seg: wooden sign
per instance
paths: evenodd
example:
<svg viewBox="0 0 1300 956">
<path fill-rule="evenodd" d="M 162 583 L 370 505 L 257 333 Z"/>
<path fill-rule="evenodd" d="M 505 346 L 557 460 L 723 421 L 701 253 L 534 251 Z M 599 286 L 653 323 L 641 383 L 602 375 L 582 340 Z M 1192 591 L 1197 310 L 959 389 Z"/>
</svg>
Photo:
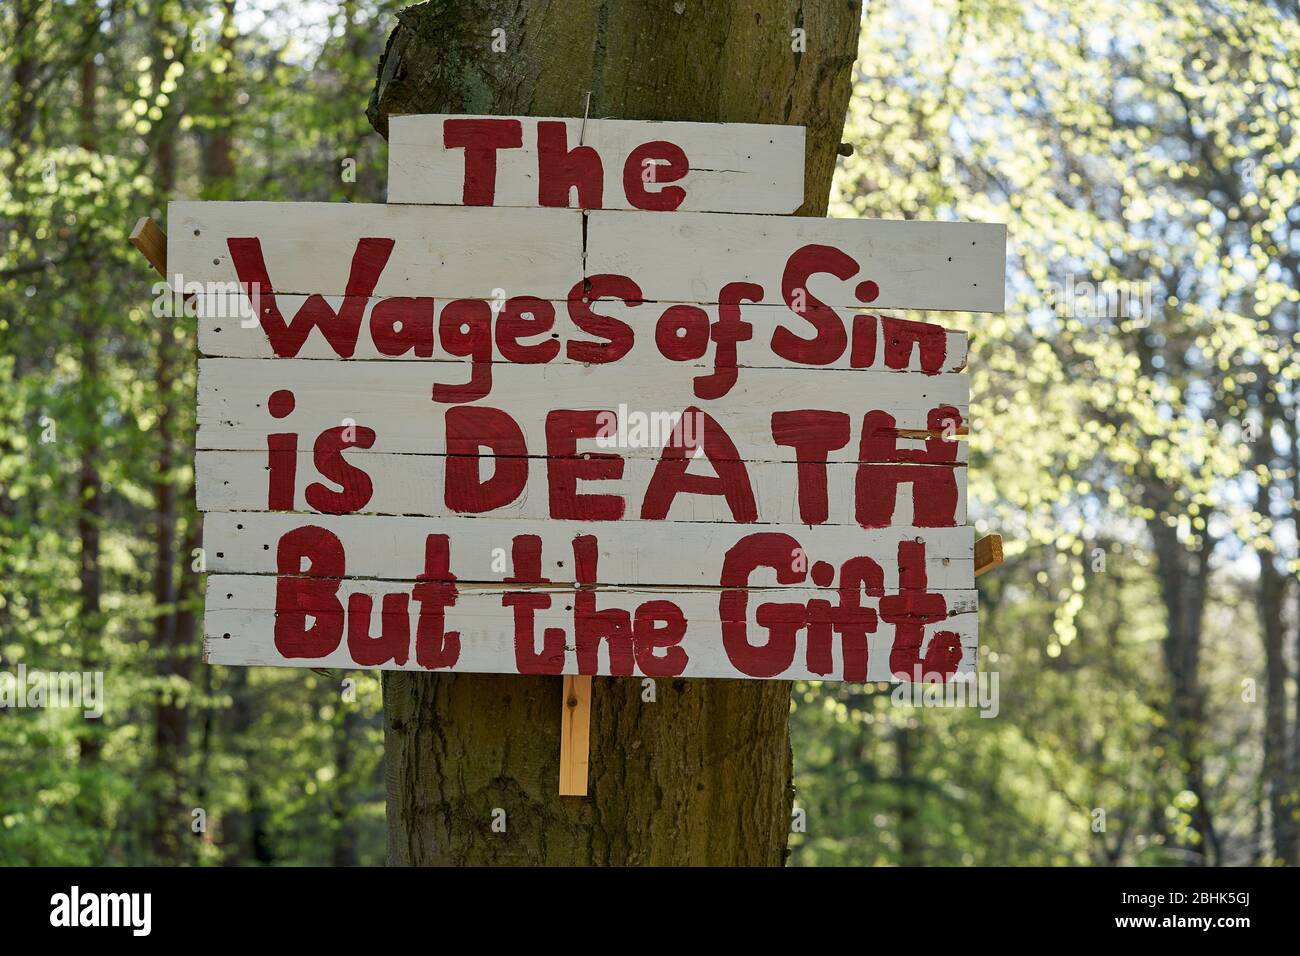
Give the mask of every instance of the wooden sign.
<svg viewBox="0 0 1300 956">
<path fill-rule="evenodd" d="M 1005 239 L 1002 225 L 786 218 L 802 201 L 803 130 L 788 127 L 412 115 L 392 118 L 389 205 L 173 202 L 167 263 L 177 290 L 193 295 L 200 317 L 196 481 L 209 575 L 204 631 L 210 662 L 537 674 L 902 680 L 974 670 L 977 635 L 973 534 L 966 517 L 967 343 L 964 334 L 884 313 L 881 309 L 1001 310 Z"/>
<path fill-rule="evenodd" d="M 414 115 L 389 117 L 389 203 L 761 213 L 790 214 L 802 205 L 805 136 L 803 127 L 759 125 L 448 115 Z"/>
</svg>

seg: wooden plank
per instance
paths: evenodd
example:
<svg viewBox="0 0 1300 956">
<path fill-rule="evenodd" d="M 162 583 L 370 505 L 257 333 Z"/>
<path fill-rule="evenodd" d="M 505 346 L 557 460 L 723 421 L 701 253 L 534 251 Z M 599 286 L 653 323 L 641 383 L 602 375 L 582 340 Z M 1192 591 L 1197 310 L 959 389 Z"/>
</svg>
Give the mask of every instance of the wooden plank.
<svg viewBox="0 0 1300 956">
<path fill-rule="evenodd" d="M 464 149 L 447 149 L 440 118 L 396 121 L 394 194 L 415 204 L 173 204 L 169 264 L 201 308 L 197 493 L 209 515 L 204 543 L 210 568 L 205 654 L 216 663 L 582 675 L 625 675 L 884 680 L 920 654 L 911 638 L 970 673 L 977 643 L 975 575 L 997 556 L 966 527 L 966 445 L 935 440 L 967 431 L 966 336 L 877 316 L 877 308 L 1001 310 L 1005 228 L 966 224 L 808 220 L 737 214 L 799 205 L 778 183 L 801 183 L 801 153 L 767 141 L 747 153 L 733 136 L 689 141 L 685 201 L 673 217 L 637 210 L 642 183 L 610 178 L 647 126 L 521 123 L 521 148 L 500 153 L 495 194 L 466 193 Z M 601 200 L 545 182 L 538 137 L 563 131 L 564 147 L 602 158 Z M 661 446 L 677 416 L 689 407 L 710 416 L 702 456 L 681 462 L 688 479 L 676 479 Z M 650 420 L 661 433 L 600 443 L 564 412 L 609 411 Z M 566 689 L 563 790 L 584 786 L 581 682 Z M 722 358 L 740 319 L 748 325 L 732 359 Z M 759 541 L 767 547 L 740 571 L 734 561 Z M 885 441 L 863 441 L 882 427 L 872 413 L 890 415 Z M 868 504 L 888 527 L 863 529 Z M 557 207 L 581 197 L 591 213 Z M 488 499 L 485 481 L 507 492 Z"/>
<path fill-rule="evenodd" d="M 772 351 L 772 335 L 780 327 L 805 336 L 806 323 L 785 306 L 745 304 L 739 308 L 740 320 L 752 325 L 751 338 L 735 346 L 738 367 L 866 369 L 914 372 L 953 372 L 965 369 L 968 346 L 966 333 L 890 316 L 862 319 L 844 309 L 840 316 L 847 346 L 832 362 L 810 367 Z M 275 358 L 277 353 L 259 324 L 256 311 L 244 293 L 231 291 L 197 297 L 199 354 L 210 357 Z M 657 342 L 657 329 L 673 330 L 677 312 L 664 316 L 673 307 L 650 303 L 630 304 L 617 299 L 604 299 L 595 311 L 630 327 L 636 339 L 624 362 L 645 359 L 657 367 L 675 364 L 697 370 L 712 369 L 718 355 L 711 345 L 700 358 L 675 363 L 664 355 Z M 370 296 L 362 304 L 355 347 L 348 360 L 464 362 L 464 358 L 448 353 L 446 335 L 438 323 L 449 300 L 430 300 L 427 305 L 429 355 L 419 355 L 413 346 L 394 356 L 392 345 L 383 350 L 376 344 L 375 331 L 384 336 L 384 305 L 376 318 L 375 306 L 390 300 Z M 553 322 L 527 338 L 526 345 L 533 345 L 555 334 L 561 342 L 589 340 L 570 317 L 568 301 L 550 301 Z M 316 359 L 339 359 L 337 351 L 316 326 L 292 357 Z M 276 295 L 277 305 L 286 321 L 292 321 L 302 312 L 307 295 Z M 848 345 L 855 321 L 870 323 L 861 335 L 872 344 L 867 362 Z M 331 315 L 338 313 L 346 297 L 332 295 L 323 297 Z M 718 321 L 718 306 L 703 306 L 709 323 Z M 574 364 L 562 347 L 553 361 L 560 364 Z M 506 360 L 494 337 L 492 353 L 495 361 Z M 921 341 L 935 338 L 938 348 L 922 347 Z"/>
<path fill-rule="evenodd" d="M 502 582 L 521 576 L 515 565 L 513 544 L 517 536 L 533 536 L 540 542 L 540 570 L 547 581 L 572 585 L 577 579 L 574 539 L 587 534 L 596 538 L 596 573 L 591 583 L 609 585 L 718 587 L 726 557 L 741 540 L 753 535 L 782 535 L 795 543 L 780 553 L 790 561 L 789 571 L 803 586 L 816 587 L 810 577 L 813 564 L 827 561 L 837 572 L 850 558 L 866 557 L 880 564 L 884 588 L 898 588 L 900 544 L 922 545 L 928 586 L 944 590 L 968 590 L 974 587 L 973 532 L 969 525 L 947 528 L 891 527 L 873 530 L 846 526 L 760 526 L 702 522 L 589 522 L 553 519 L 493 521 L 470 517 L 427 518 L 390 516 L 211 513 L 205 516 L 203 544 L 210 573 L 269 574 L 281 573 L 411 580 L 425 573 L 426 542 L 429 535 L 447 535 L 450 571 L 459 581 Z M 346 557 L 345 570 L 293 560 L 283 569 L 278 562 L 278 546 L 285 534 L 301 528 L 321 528 L 338 540 Z M 762 568 L 753 572 L 752 583 L 776 585 L 776 571 Z M 826 587 L 839 587 L 837 576 Z"/>
<path fill-rule="evenodd" d="M 723 622 L 747 621 L 744 642 L 760 650 L 770 635 L 754 619 L 758 607 L 768 602 L 803 603 L 832 592 L 798 588 L 748 589 L 744 609 L 733 600 L 724 614 L 722 595 L 717 591 L 604 588 L 594 594 L 596 608 L 632 611 L 650 601 L 668 601 L 679 608 L 687 624 L 678 644 L 686 658 L 660 666 L 648 659 L 631 662 L 632 676 L 665 676 L 782 679 L 844 679 L 844 657 L 839 636 L 829 642 L 830 659 L 825 673 L 810 666 L 807 632 L 797 633 L 786 664 L 784 641 L 769 651 L 777 665 L 771 672 L 755 673 L 751 662 L 742 670 L 723 640 Z M 275 646 L 277 578 L 266 575 L 212 575 L 208 575 L 205 649 L 210 663 L 331 668 L 377 667 L 387 670 L 427 671 L 411 646 L 401 662 L 391 656 L 377 664 L 357 664 L 345 624 L 335 647 L 326 642 L 311 650 L 321 656 L 287 656 Z M 446 609 L 445 626 L 460 636 L 454 662 L 436 669 L 458 672 L 519 673 L 514 609 L 503 605 L 503 591 L 460 588 L 454 604 Z M 927 654 L 936 633 L 952 633 L 962 653 L 955 672 L 973 672 L 977 646 L 977 600 L 974 591 L 930 592 L 941 596 L 949 617 L 941 623 L 924 625 L 920 651 Z M 546 590 L 552 604 L 534 611 L 534 653 L 542 652 L 542 629 L 557 628 L 563 631 L 563 661 L 556 654 L 554 672 L 579 673 L 574 624 L 576 591 Z M 369 635 L 380 633 L 379 612 L 385 594 L 410 594 L 412 583 L 346 579 L 331 598 L 309 606 L 326 616 L 334 599 L 347 608 L 354 593 L 370 597 Z M 895 625 L 884 623 L 866 637 L 866 680 L 894 680 L 889 661 L 895 638 Z M 389 626 L 405 624 L 407 635 L 417 634 L 421 602 L 409 600 L 406 615 L 390 614 Z M 596 673 L 607 676 L 612 670 L 608 642 L 601 642 L 596 657 Z M 864 598 L 863 607 L 876 607 L 876 599 Z M 397 645 L 406 646 L 399 631 L 395 631 Z M 520 638 L 526 649 L 529 631 Z"/>
<path fill-rule="evenodd" d="M 227 239 L 257 237 L 272 288 L 276 294 L 347 294 L 351 267 L 362 238 L 393 240 L 373 288 L 362 288 L 357 294 L 388 296 L 433 295 L 491 299 L 503 288 L 506 295 L 524 294 L 564 300 L 582 276 L 582 212 L 559 209 L 479 209 L 433 206 L 344 203 L 200 202 L 169 203 L 170 267 L 187 284 L 186 291 L 215 291 L 207 283 L 229 283 L 228 291 L 236 291 L 239 280 Z M 383 252 L 369 246 L 372 266 L 379 266 Z M 205 286 L 191 290 L 189 282 Z"/>
<path fill-rule="evenodd" d="M 141 217 L 136 223 L 129 237 L 129 242 L 144 255 L 158 274 L 165 279 L 167 278 L 167 236 L 151 217 Z"/>
<path fill-rule="evenodd" d="M 975 576 L 977 577 L 1000 566 L 1003 562 L 1002 536 L 995 533 L 982 537 L 975 542 Z"/>
<path fill-rule="evenodd" d="M 447 456 L 379 453 L 358 460 L 372 480 L 372 495 L 367 501 L 351 505 L 361 514 L 445 516 L 457 514 L 446 504 Z M 263 451 L 198 451 L 196 469 L 198 510 L 209 512 L 263 512 L 269 510 L 267 453 Z M 799 498 L 799 469 L 786 462 L 746 462 L 745 469 L 752 487 L 758 524 L 804 524 Z M 526 480 L 519 494 L 508 503 L 479 515 L 477 520 L 550 519 L 549 472 L 546 458 L 529 458 Z M 640 523 L 641 507 L 658 463 L 651 458 L 626 458 L 621 477 L 582 484 L 583 492 L 621 496 L 626 502 L 623 523 Z M 826 525 L 855 525 L 856 462 L 831 460 L 826 467 Z M 716 495 L 680 494 L 673 499 L 663 519 L 670 522 L 731 522 L 735 517 L 726 500 Z M 310 449 L 298 452 L 292 511 L 307 513 L 315 511 L 306 499 L 306 487 L 319 482 L 333 491 L 338 485 L 318 471 Z M 905 483 L 895 493 L 894 521 L 903 526 L 914 523 L 913 489 Z M 953 514 L 958 525 L 967 522 L 966 475 L 956 474 L 958 499 Z M 690 463 L 689 474 L 713 475 L 717 472 L 708 462 Z M 966 455 L 967 443 L 958 442 L 959 460 Z M 483 463 L 483 473 L 492 473 L 493 464 Z M 852 449 L 845 449 L 843 455 L 853 459 Z"/>
<path fill-rule="evenodd" d="M 647 156 L 660 157 L 662 150 L 652 150 L 644 157 L 634 152 L 645 143 L 671 142 L 684 153 L 689 172 L 673 181 L 646 185 L 647 192 L 659 192 L 666 184 L 685 190 L 679 210 L 792 214 L 803 202 L 805 134 L 803 127 L 733 123 L 724 124 L 543 117 L 487 117 L 438 114 L 392 116 L 389 121 L 388 202 L 457 205 L 465 203 L 466 148 L 445 146 L 444 124 L 486 120 L 504 130 L 517 122 L 520 147 L 498 149 L 494 157 L 494 206 L 540 206 L 539 123 L 549 148 L 560 142 L 556 123 L 564 125 L 563 143 L 571 150 L 580 144 L 596 151 L 601 173 L 583 177 L 583 183 L 602 183 L 600 203 L 593 202 L 591 193 L 570 189 L 564 200 L 576 207 L 581 201 L 586 208 L 633 209 L 623 182 L 630 157 L 632 176 L 642 181 Z M 660 181 L 675 174 L 656 164 L 654 177 Z M 556 181 L 555 166 L 547 163 L 548 181 Z"/>
<path fill-rule="evenodd" d="M 559 795 L 564 796 L 585 796 L 588 790 L 589 735 L 591 707 L 592 677 L 583 675 L 565 675 L 563 679 Z"/>
<path fill-rule="evenodd" d="M 372 286 L 352 284 L 354 294 L 491 299 L 500 294 L 566 299 L 584 274 L 589 277 L 610 274 L 632 278 L 644 300 L 716 303 L 724 286 L 742 281 L 761 285 L 760 304 L 783 304 L 782 284 L 788 262 L 797 251 L 811 245 L 833 246 L 852 258 L 862 271 L 843 281 L 827 273 L 811 274 L 800 282 L 810 296 L 837 308 L 1002 311 L 1006 227 L 986 224 L 743 216 L 719 213 L 677 213 L 669 217 L 640 212 L 365 204 L 178 202 L 169 206 L 169 268 L 187 283 L 239 283 L 227 239 L 257 237 L 272 288 L 278 294 L 346 294 L 354 256 L 380 270 Z M 360 247 L 363 238 L 393 241 L 385 259 L 375 247 Z M 863 283 L 876 283 L 874 298 Z"/>
<path fill-rule="evenodd" d="M 547 454 L 546 423 L 549 409 L 626 410 L 621 420 L 630 422 L 634 411 L 646 422 L 696 406 L 720 423 L 744 460 L 790 460 L 788 448 L 773 442 L 772 413 L 778 410 L 819 410 L 850 415 L 850 449 L 856 449 L 865 411 L 879 409 L 894 417 L 898 429 L 926 429 L 933 409 L 952 407 L 965 422 L 970 383 L 964 374 L 912 376 L 873 371 L 829 370 L 797 375 L 781 369 L 745 369 L 725 397 L 711 401 L 693 399 L 694 369 L 655 369 L 611 363 L 576 366 L 502 364 L 491 366 L 491 389 L 479 402 L 506 411 L 521 428 L 531 454 Z M 306 360 L 200 359 L 199 366 L 197 448 L 265 451 L 267 434 L 292 431 L 309 437 L 350 422 L 376 430 L 370 449 L 352 448 L 349 455 L 391 452 L 424 454 L 445 450 L 445 417 L 450 406 L 431 402 L 431 385 L 468 383 L 471 369 L 440 363 L 334 363 Z M 268 398 L 280 389 L 294 392 L 294 410 L 286 418 L 272 417 Z M 626 457 L 660 457 L 663 443 L 613 449 Z M 706 443 L 706 454 L 722 455 Z M 582 451 L 598 450 L 590 443 Z"/>
<path fill-rule="evenodd" d="M 848 255 L 859 268 L 845 281 L 824 272 L 792 283 L 833 308 L 869 305 L 873 308 L 1003 312 L 1006 236 L 1005 226 L 996 224 L 857 219 L 826 219 L 691 213 L 660 216 L 618 211 L 595 211 L 588 214 L 586 269 L 589 275 L 608 273 L 635 277 L 646 299 L 663 301 L 716 302 L 725 283 L 750 282 L 763 286 L 762 303 L 782 303 L 782 278 L 792 254 L 809 245 L 827 245 Z M 859 284 L 873 281 L 875 295 Z"/>
</svg>

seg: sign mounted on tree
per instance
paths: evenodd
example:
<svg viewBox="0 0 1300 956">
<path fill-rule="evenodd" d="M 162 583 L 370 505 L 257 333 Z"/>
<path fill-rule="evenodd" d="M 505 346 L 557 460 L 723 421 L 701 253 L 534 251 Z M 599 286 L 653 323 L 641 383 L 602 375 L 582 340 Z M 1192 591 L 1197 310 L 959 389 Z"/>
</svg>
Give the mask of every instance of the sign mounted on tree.
<svg viewBox="0 0 1300 956">
<path fill-rule="evenodd" d="M 977 639 L 973 533 L 966 520 L 965 443 L 969 395 L 963 334 L 879 313 L 881 309 L 1002 310 L 1004 226 L 784 217 L 802 203 L 803 130 L 787 127 L 415 115 L 391 119 L 389 204 L 171 203 L 169 271 L 198 302 L 200 351 L 197 481 L 209 574 L 205 623 L 207 658 L 214 663 L 548 674 L 902 680 L 974 670 Z"/>
</svg>

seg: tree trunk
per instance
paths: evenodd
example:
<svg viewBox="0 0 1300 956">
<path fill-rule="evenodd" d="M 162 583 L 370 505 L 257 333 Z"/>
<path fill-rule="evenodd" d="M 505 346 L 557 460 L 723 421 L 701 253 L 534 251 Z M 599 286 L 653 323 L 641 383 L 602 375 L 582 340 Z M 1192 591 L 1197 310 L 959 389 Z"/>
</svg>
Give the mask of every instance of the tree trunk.
<svg viewBox="0 0 1300 956">
<path fill-rule="evenodd" d="M 1288 780 L 1287 706 L 1284 609 L 1288 588 L 1288 578 L 1277 566 L 1277 548 L 1271 532 L 1274 457 L 1276 452 L 1272 436 L 1275 423 L 1276 402 L 1269 387 L 1260 388 L 1260 401 L 1263 412 L 1261 434 L 1256 441 L 1255 462 L 1258 484 L 1255 511 L 1264 526 L 1258 533 L 1259 543 L 1255 549 L 1260 568 L 1256 606 L 1265 655 L 1265 713 L 1261 775 L 1264 793 L 1269 804 L 1273 857 L 1286 862 L 1292 855 L 1289 814 L 1287 806 Z"/>
<path fill-rule="evenodd" d="M 919 866 L 924 864 L 923 832 L 920 825 L 918 808 L 923 797 L 923 791 L 916 778 L 917 769 L 915 759 L 916 733 L 904 723 L 893 728 L 892 734 L 895 746 L 897 766 L 896 770 L 897 782 L 895 789 L 898 811 L 897 828 L 899 843 L 899 863 L 904 866 Z"/>
<path fill-rule="evenodd" d="M 383 679 L 389 864 L 782 864 L 785 854 L 792 800 L 792 766 L 788 732 L 788 681 L 657 680 L 654 702 L 643 702 L 641 680 L 597 677 L 593 682 L 589 797 L 558 798 L 561 678 L 386 672 Z M 385 49 L 367 116 L 386 135 L 388 115 L 423 111 L 582 117 L 588 93 L 590 117 L 789 124 L 807 127 L 804 215 L 824 215 L 848 100 L 861 5 L 851 0 L 723 0 L 705 5 L 691 0 L 565 0 L 434 0 L 403 10 Z M 491 52 L 496 29 L 504 31 L 507 53 Z"/>
<path fill-rule="evenodd" d="M 86 673 L 103 670 L 101 595 L 102 591 L 100 534 L 103 514 L 99 468 L 101 415 L 98 408 L 101 384 L 99 357 L 102 345 L 99 330 L 99 301 L 95 294 L 99 276 L 93 257 L 88 260 L 85 288 L 89 291 L 80 307 L 78 330 L 81 369 L 79 391 L 84 431 L 79 446 L 77 537 L 79 545 L 79 592 L 78 625 L 80 630 L 81 670 Z M 97 778 L 103 744 L 102 720 L 87 721 L 78 738 L 80 780 L 79 815 L 88 826 L 98 829 L 101 824 L 103 801 L 100 795 Z M 96 125 L 97 69 L 92 48 L 80 66 L 79 141 L 82 148 L 91 152 L 97 148 Z"/>
<path fill-rule="evenodd" d="M 357 866 L 359 838 L 356 813 L 357 798 L 356 773 L 353 762 L 353 752 L 357 745 L 359 720 L 355 702 L 342 701 L 338 705 L 334 728 L 335 786 L 333 798 L 332 865 L 336 867 Z M 337 687 L 332 690 L 337 695 Z"/>
<path fill-rule="evenodd" d="M 1165 663 L 1170 686 L 1170 726 L 1176 751 L 1180 755 L 1187 788 L 1196 798 L 1197 804 L 1192 813 L 1193 827 L 1200 841 L 1198 849 L 1201 865 L 1216 865 L 1221 859 L 1221 850 L 1209 798 L 1209 790 L 1204 771 L 1205 694 L 1199 680 L 1199 668 L 1210 556 L 1215 542 L 1203 534 L 1197 550 L 1189 550 L 1178 538 L 1176 530 L 1163 520 L 1163 515 L 1171 513 L 1166 499 L 1160 499 L 1163 488 L 1157 491 L 1148 486 L 1146 501 L 1155 513 L 1148 526 L 1154 542 L 1157 561 L 1156 570 L 1167 618 L 1167 632 L 1163 644 Z"/>
<path fill-rule="evenodd" d="M 9 124 L 12 144 L 18 148 L 30 141 L 35 126 L 36 112 L 36 88 L 35 79 L 38 63 L 35 53 L 38 44 L 37 27 L 39 4 L 30 0 L 16 0 L 13 8 L 14 22 L 12 62 L 13 101 Z M 15 164 L 22 158 L 22 149 L 16 149 L 14 159 Z"/>
<path fill-rule="evenodd" d="M 254 737 L 255 716 L 258 706 L 250 680 L 251 667 L 235 667 L 225 670 L 229 676 L 228 692 L 231 698 L 225 730 L 234 754 L 238 757 L 245 793 L 245 802 L 227 811 L 221 825 L 222 862 L 224 866 L 236 866 L 270 864 L 276 861 L 270 844 L 268 826 L 270 814 L 259 779 L 260 768 L 255 766 L 254 757 L 258 745 Z"/>
<path fill-rule="evenodd" d="M 1286 762 L 1287 791 L 1281 806 L 1288 829 L 1290 854 L 1286 861 L 1289 865 L 1300 866 L 1300 686 L 1294 698 L 1290 732 L 1291 749 Z M 1293 399 L 1289 420 L 1290 470 L 1292 481 L 1292 498 L 1290 505 L 1293 531 L 1300 542 L 1300 414 L 1297 410 L 1300 399 L 1300 384 L 1293 387 Z M 1297 678 L 1300 684 L 1300 586 L 1294 586 L 1293 592 L 1292 626 L 1294 630 L 1292 642 Z M 1295 342 L 1300 342 L 1300 315 L 1295 322 Z"/>
<path fill-rule="evenodd" d="M 1276 557 L 1261 550 L 1258 554 L 1261 566 L 1257 607 L 1265 653 L 1265 716 L 1262 776 L 1265 783 L 1264 790 L 1269 804 L 1274 859 L 1288 863 L 1293 856 L 1289 799 L 1289 783 L 1287 771 L 1288 745 L 1285 639 L 1283 612 L 1287 588 L 1287 578 L 1275 566 Z"/>
<path fill-rule="evenodd" d="M 7 104 L 12 110 L 6 117 L 11 156 L 3 174 L 8 176 L 17 207 L 10 229 L 15 236 L 28 234 L 27 195 L 19 169 L 30 148 L 35 118 L 34 80 L 38 66 L 35 52 L 38 40 L 35 22 L 36 4 L 27 0 L 17 0 L 13 5 L 13 22 L 10 47 L 5 58 L 12 66 L 10 76 L 14 94 Z M 0 553 L 0 621 L 0 634 L 10 633 L 13 603 L 12 595 L 21 591 L 18 572 L 7 566 L 8 550 L 11 546 L 16 559 L 18 542 L 4 541 L 5 547 Z M 19 337 L 20 330 L 11 322 L 6 331 L 6 353 L 13 358 L 7 387 L 17 389 L 21 385 L 30 356 L 36 351 Z M 25 504 L 13 497 L 7 483 L 0 485 L 0 524 L 8 525 L 20 512 Z M 0 459 L 10 460 L 15 452 L 15 435 L 6 427 L 0 434 Z M 17 527 L 31 527 L 35 522 L 30 518 L 19 523 Z M 17 713 L 7 708 L 0 708 L 0 713 Z M 9 277 L 0 272 L 0 280 L 7 281 Z M 22 423 L 30 428 L 31 420 Z"/>
<path fill-rule="evenodd" d="M 172 678 L 188 679 L 191 648 L 178 646 L 177 607 L 177 520 L 175 478 L 176 375 L 178 360 L 173 322 L 184 321 L 182 316 L 165 317 L 160 327 L 155 362 L 155 386 L 158 404 L 156 474 L 153 488 L 155 505 L 153 596 L 154 610 L 154 645 L 161 688 L 156 702 L 154 728 L 156 803 L 153 818 L 153 851 L 158 862 L 176 864 L 187 859 L 191 817 L 184 803 L 183 760 L 188 738 L 188 715 L 185 697 L 178 697 Z M 170 109 L 154 130 L 153 148 L 158 195 L 172 196 L 176 182 L 175 111 Z M 156 22 L 157 37 L 175 43 L 165 7 L 159 9 Z M 159 55 L 154 61 L 154 90 L 161 88 L 170 61 Z"/>
<path fill-rule="evenodd" d="M 203 199 L 208 200 L 230 199 L 234 173 L 234 117 L 232 102 L 234 83 L 233 69 L 237 29 L 234 19 L 234 0 L 223 0 L 220 38 L 218 44 L 218 55 L 227 61 L 227 67 L 220 73 L 211 73 L 206 80 L 211 99 L 208 115 L 209 129 L 203 136 L 204 146 L 201 157 L 203 177 Z"/>
</svg>

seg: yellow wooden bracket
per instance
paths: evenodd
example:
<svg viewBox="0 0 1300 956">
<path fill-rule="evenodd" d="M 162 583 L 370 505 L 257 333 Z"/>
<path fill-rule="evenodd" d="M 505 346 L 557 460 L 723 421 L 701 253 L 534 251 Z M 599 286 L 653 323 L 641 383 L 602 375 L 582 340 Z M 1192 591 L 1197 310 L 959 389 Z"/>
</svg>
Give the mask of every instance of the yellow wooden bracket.
<svg viewBox="0 0 1300 956">
<path fill-rule="evenodd" d="M 151 217 L 140 217 L 130 235 L 129 242 L 142 253 L 162 278 L 167 279 L 167 236 Z"/>
<path fill-rule="evenodd" d="M 974 548 L 975 576 L 977 577 L 1001 565 L 1004 561 L 1001 535 L 995 533 L 983 537 L 976 541 Z"/>
<path fill-rule="evenodd" d="M 588 791 L 589 738 L 591 701 L 592 677 L 585 675 L 564 675 L 563 680 L 562 718 L 559 792 L 560 796 L 585 796 Z"/>
</svg>

